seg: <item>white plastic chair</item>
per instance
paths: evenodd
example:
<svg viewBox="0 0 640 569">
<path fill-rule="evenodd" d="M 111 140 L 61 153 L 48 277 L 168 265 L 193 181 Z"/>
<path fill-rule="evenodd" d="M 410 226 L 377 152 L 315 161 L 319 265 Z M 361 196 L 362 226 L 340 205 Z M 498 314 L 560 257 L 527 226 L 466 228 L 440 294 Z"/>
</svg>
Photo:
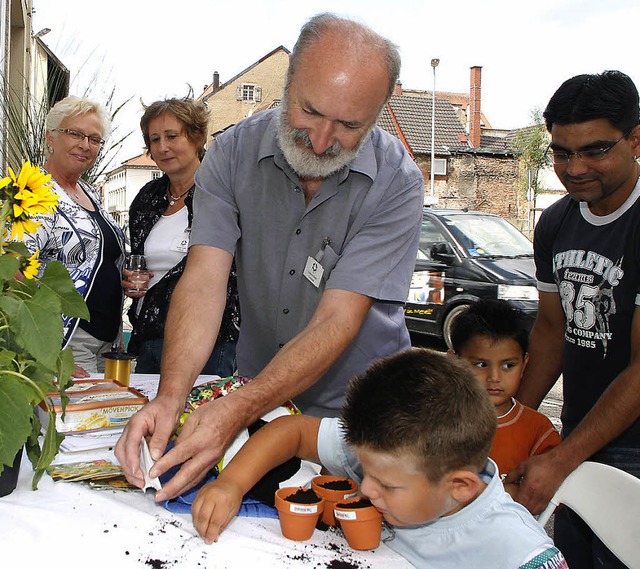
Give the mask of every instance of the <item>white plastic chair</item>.
<svg viewBox="0 0 640 569">
<path fill-rule="evenodd" d="M 586 461 L 566 478 L 551 500 L 547 507 L 538 518 L 538 522 L 544 527 L 556 507 L 560 504 L 566 505 L 579 515 L 610 551 L 631 569 L 640 569 L 640 479 L 619 469 L 603 464 Z"/>
</svg>

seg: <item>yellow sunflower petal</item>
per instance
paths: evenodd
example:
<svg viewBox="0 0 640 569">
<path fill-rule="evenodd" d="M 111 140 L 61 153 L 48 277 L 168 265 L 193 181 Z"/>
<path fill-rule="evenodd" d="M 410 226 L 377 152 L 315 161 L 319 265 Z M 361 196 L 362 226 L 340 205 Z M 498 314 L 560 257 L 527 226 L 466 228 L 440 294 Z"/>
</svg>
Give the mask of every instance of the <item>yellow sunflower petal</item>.
<svg viewBox="0 0 640 569">
<path fill-rule="evenodd" d="M 40 222 L 35 222 L 30 219 L 26 219 L 22 220 L 17 220 L 12 224 L 11 231 L 11 239 L 13 240 L 17 239 L 21 241 L 23 240 L 25 232 L 30 234 L 35 232 L 41 224 Z"/>
<path fill-rule="evenodd" d="M 10 176 L 3 178 L 0 181 L 0 189 L 1 189 L 8 185 L 12 180 Z"/>
<path fill-rule="evenodd" d="M 51 174 L 45 174 L 37 165 L 35 169 L 37 170 L 33 171 L 28 184 L 32 191 L 36 191 L 40 188 L 49 188 L 53 186 L 52 178 Z"/>
<path fill-rule="evenodd" d="M 23 165 L 17 180 L 16 181 L 16 185 L 18 186 L 19 190 L 23 190 L 27 185 L 28 180 L 32 176 L 33 170 L 39 168 L 31 165 L 30 161 L 25 161 Z"/>
<path fill-rule="evenodd" d="M 34 266 L 29 265 L 22 271 L 26 279 L 33 279 L 37 276 L 38 272 L 38 268 Z"/>
<path fill-rule="evenodd" d="M 32 256 L 27 259 L 27 264 L 22 271 L 26 278 L 31 279 L 35 278 L 37 276 L 39 268 L 41 264 L 39 260 L 38 261 L 39 250 L 37 250 Z"/>
<path fill-rule="evenodd" d="M 33 216 L 40 214 L 54 213 L 60 196 L 52 189 L 51 174 L 44 174 L 37 165 L 33 165 L 29 162 L 25 162 L 18 178 L 14 184 L 19 190 L 13 195 L 14 203 L 14 210 L 15 218 L 23 214 Z"/>
</svg>

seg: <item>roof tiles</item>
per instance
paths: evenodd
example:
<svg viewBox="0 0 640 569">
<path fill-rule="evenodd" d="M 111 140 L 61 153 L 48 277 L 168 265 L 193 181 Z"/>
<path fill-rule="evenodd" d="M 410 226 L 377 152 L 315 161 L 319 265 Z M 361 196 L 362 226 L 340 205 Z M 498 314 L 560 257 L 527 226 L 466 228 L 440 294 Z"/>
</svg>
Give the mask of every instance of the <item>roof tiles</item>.
<svg viewBox="0 0 640 569">
<path fill-rule="evenodd" d="M 414 153 L 429 153 L 431 149 L 432 113 L 432 99 L 417 97 L 397 95 L 392 95 L 388 104 L 384 108 L 378 121 L 378 125 L 393 135 L 401 138 L 395 125 L 394 116 L 401 129 L 406 140 Z M 467 148 L 465 129 L 457 117 L 455 109 L 448 100 L 436 98 L 435 103 L 435 151 L 439 154 L 446 154 L 451 150 L 463 148 Z"/>
</svg>

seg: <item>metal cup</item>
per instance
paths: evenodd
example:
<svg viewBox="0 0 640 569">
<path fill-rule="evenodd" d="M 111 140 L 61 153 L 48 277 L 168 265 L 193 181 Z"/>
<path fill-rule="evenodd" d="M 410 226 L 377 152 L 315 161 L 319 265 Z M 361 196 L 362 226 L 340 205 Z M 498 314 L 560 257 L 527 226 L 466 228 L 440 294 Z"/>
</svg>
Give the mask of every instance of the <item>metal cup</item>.
<svg viewBox="0 0 640 569">
<path fill-rule="evenodd" d="M 128 387 L 130 382 L 131 368 L 131 360 L 134 359 L 134 355 L 119 351 L 110 351 L 102 354 L 105 359 L 105 369 L 104 378 L 116 380 L 123 385 Z"/>
</svg>

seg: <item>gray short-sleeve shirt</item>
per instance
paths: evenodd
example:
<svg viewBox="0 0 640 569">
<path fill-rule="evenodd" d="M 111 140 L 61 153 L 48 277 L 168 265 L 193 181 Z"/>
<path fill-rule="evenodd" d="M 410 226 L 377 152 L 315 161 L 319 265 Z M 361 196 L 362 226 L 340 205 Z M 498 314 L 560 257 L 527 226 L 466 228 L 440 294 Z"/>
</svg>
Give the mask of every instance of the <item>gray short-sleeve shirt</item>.
<svg viewBox="0 0 640 569">
<path fill-rule="evenodd" d="M 307 206 L 297 177 L 286 162 L 277 144 L 276 135 L 279 110 L 258 113 L 217 137 L 197 172 L 194 213 L 191 243 L 218 247 L 235 255 L 242 322 L 237 350 L 238 370 L 243 375 L 256 376 L 283 345 L 305 328 L 315 310 L 325 289 L 334 288 L 363 294 L 376 300 L 358 335 L 339 359 L 318 383 L 294 399 L 304 412 L 324 416 L 335 416 L 339 413 L 346 385 L 353 376 L 362 372 L 376 359 L 410 346 L 402 306 L 406 298 L 415 262 L 422 210 L 423 180 L 419 170 L 398 140 L 376 127 L 350 166 L 326 179 Z M 319 261 L 325 271 L 317 288 L 303 274 L 309 256 Z"/>
</svg>

